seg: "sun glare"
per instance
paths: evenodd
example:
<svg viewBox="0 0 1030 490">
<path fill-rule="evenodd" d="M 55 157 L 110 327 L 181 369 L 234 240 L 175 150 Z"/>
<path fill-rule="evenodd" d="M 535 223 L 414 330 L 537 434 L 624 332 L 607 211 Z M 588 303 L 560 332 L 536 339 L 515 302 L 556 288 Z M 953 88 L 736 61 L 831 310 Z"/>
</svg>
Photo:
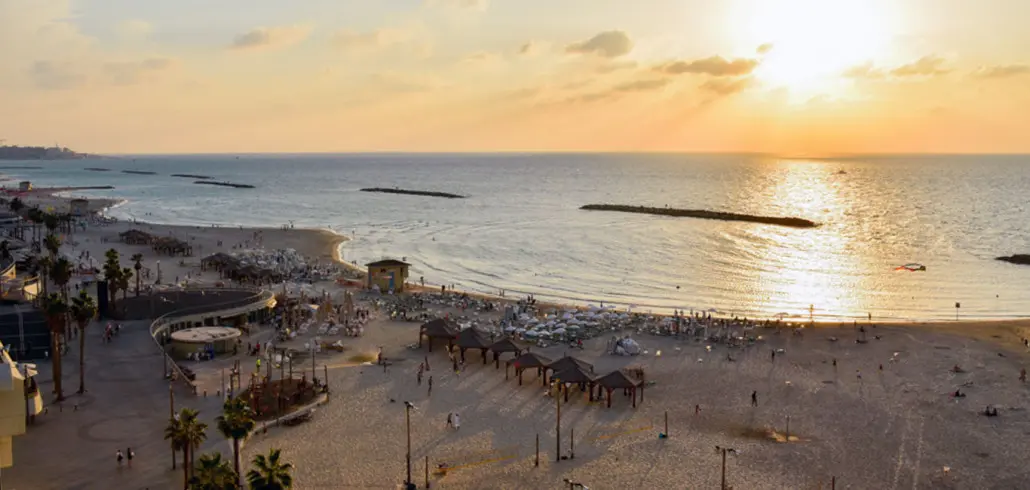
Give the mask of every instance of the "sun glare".
<svg viewBox="0 0 1030 490">
<path fill-rule="evenodd" d="M 740 37 L 751 46 L 766 44 L 772 45 L 764 54 L 755 76 L 772 86 L 788 88 L 793 94 L 811 96 L 822 94 L 834 95 L 834 88 L 840 84 L 840 74 L 848 68 L 880 57 L 890 36 L 890 20 L 888 10 L 880 0 L 754 0 L 749 3 L 745 21 L 740 26 L 744 31 Z"/>
</svg>

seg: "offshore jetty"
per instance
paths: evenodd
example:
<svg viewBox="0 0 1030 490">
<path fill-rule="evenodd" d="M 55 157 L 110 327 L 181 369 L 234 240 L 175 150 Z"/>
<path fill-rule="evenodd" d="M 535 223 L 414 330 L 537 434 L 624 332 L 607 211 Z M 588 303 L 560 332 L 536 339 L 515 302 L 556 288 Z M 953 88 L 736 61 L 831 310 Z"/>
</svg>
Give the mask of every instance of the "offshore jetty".
<svg viewBox="0 0 1030 490">
<path fill-rule="evenodd" d="M 1016 255 L 996 257 L 995 261 L 996 260 L 1010 263 L 1014 264 L 1025 265 L 1030 265 L 1030 254 L 1014 254 Z"/>
<path fill-rule="evenodd" d="M 362 188 L 360 192 L 373 192 L 398 194 L 415 195 L 424 196 L 457 199 L 467 198 L 465 196 L 442 192 L 412 190 L 383 188 Z"/>
<path fill-rule="evenodd" d="M 198 180 L 193 182 L 196 184 L 200 184 L 227 187 L 246 189 L 252 189 L 256 187 L 248 184 L 242 184 L 227 182 L 222 182 L 202 180 Z"/>
<path fill-rule="evenodd" d="M 211 177 L 209 176 L 193 174 L 171 174 L 172 177 L 190 178 L 197 179 L 201 179 L 205 180 L 207 179 L 211 179 Z"/>
<path fill-rule="evenodd" d="M 88 171 L 101 172 L 107 172 L 111 170 L 107 168 L 105 168 L 88 167 L 84 169 Z"/>
<path fill-rule="evenodd" d="M 122 173 L 140 175 L 155 175 L 158 173 L 150 171 L 128 170 L 122 170 Z"/>
<path fill-rule="evenodd" d="M 741 221 L 800 228 L 813 228 L 819 226 L 815 222 L 805 219 L 793 217 L 773 217 L 703 210 L 691 210 L 671 208 L 662 208 L 639 206 L 604 204 L 589 204 L 581 207 L 582 210 L 608 211 L 678 217 L 684 217 L 730 221 Z"/>
</svg>

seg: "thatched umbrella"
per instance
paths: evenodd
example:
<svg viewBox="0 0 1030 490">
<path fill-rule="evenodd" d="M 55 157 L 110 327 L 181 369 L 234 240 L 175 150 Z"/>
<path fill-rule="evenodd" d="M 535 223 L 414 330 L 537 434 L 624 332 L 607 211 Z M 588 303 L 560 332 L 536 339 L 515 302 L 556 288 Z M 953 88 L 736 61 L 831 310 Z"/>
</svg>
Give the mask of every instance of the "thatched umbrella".
<svg viewBox="0 0 1030 490">
<path fill-rule="evenodd" d="M 507 365 L 513 366 L 519 379 L 519 385 L 522 385 L 522 373 L 524 369 L 537 368 L 538 372 L 538 376 L 543 373 L 543 369 L 552 362 L 550 359 L 544 356 L 531 352 L 527 352 L 512 360 L 508 361 L 506 368 L 506 380 L 507 378 Z M 546 385 L 546 379 L 544 379 L 542 384 Z"/>
<path fill-rule="evenodd" d="M 499 367 L 499 358 L 500 354 L 509 352 L 514 354 L 516 357 L 520 356 L 523 352 L 528 351 L 529 346 L 525 343 L 514 339 L 510 337 L 505 337 L 491 345 L 489 349 L 493 352 L 493 356 L 497 370 Z"/>
<path fill-rule="evenodd" d="M 462 362 L 465 362 L 465 351 L 470 348 L 481 349 L 483 364 L 487 364 L 487 351 L 489 350 L 491 343 L 484 335 L 473 327 L 464 330 L 457 334 L 455 342 L 459 349 Z"/>
<path fill-rule="evenodd" d="M 607 390 L 607 407 L 611 408 L 612 394 L 613 389 L 623 389 L 624 394 L 632 395 L 633 399 L 633 407 L 636 408 L 636 395 L 638 387 L 641 394 L 641 401 L 643 401 L 643 384 L 640 380 L 634 379 L 621 370 L 617 370 L 596 380 L 596 383 Z"/>
<path fill-rule="evenodd" d="M 460 331 L 460 327 L 456 324 L 448 319 L 439 318 L 428 322 L 420 326 L 419 339 L 419 348 L 422 344 L 422 337 L 426 336 L 429 346 L 429 351 L 432 352 L 433 341 L 436 339 L 447 339 L 448 343 L 448 349 L 452 346 L 456 337 Z"/>
</svg>

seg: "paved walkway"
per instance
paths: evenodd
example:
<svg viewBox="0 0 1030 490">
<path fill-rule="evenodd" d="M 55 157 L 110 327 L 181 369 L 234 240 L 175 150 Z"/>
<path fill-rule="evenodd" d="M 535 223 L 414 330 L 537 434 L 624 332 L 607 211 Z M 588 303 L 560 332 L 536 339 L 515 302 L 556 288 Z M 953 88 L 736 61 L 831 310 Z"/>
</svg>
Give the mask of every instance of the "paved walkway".
<svg viewBox="0 0 1030 490">
<path fill-rule="evenodd" d="M 149 321 L 124 322 L 122 332 L 109 345 L 101 342 L 102 325 L 94 324 L 88 330 L 86 344 L 86 394 L 78 396 L 78 340 L 73 338 L 70 352 L 64 357 L 64 389 L 67 399 L 60 405 L 53 403 L 50 363 L 39 363 L 41 385 L 49 412 L 40 415 L 24 436 L 15 437 L 14 466 L 3 471 L 3 482 L 5 490 L 151 489 L 181 489 L 182 481 L 180 460 L 174 473 L 171 469 L 171 451 L 162 434 L 169 416 L 169 383 L 163 379 L 162 359 L 148 333 Z M 175 385 L 176 411 L 185 406 L 200 410 L 201 420 L 209 424 L 208 441 L 200 451 L 224 450 L 227 446 L 215 427 L 214 419 L 220 412 L 219 398 L 212 391 L 207 398 L 193 396 L 181 382 Z M 132 467 L 118 467 L 115 454 L 120 449 L 124 452 L 130 446 L 136 455 Z"/>
</svg>

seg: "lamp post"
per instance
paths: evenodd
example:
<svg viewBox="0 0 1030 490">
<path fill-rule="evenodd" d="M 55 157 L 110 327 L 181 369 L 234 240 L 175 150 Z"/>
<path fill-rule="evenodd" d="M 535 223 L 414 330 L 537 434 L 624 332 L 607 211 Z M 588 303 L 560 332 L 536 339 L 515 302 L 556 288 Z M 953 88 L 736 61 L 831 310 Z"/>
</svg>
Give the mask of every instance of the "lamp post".
<svg viewBox="0 0 1030 490">
<path fill-rule="evenodd" d="M 717 451 L 721 452 L 721 490 L 727 490 L 726 479 L 726 465 L 727 453 L 739 454 L 739 451 L 734 448 L 722 447 L 716 446 Z"/>
<path fill-rule="evenodd" d="M 410 486 L 412 483 L 411 456 L 411 441 L 410 418 L 410 411 L 415 408 L 413 404 L 407 401 L 404 402 L 405 408 L 406 430 L 407 443 L 406 460 L 406 478 L 405 483 Z"/>
<path fill-rule="evenodd" d="M 155 284 L 160 285 L 161 283 L 161 265 L 160 260 L 156 260 L 158 261 L 155 261 L 157 270 L 157 276 Z"/>
<path fill-rule="evenodd" d="M 556 403 L 556 462 L 560 462 L 561 458 L 561 395 L 561 389 L 559 388 L 558 392 L 554 396 Z"/>
</svg>

